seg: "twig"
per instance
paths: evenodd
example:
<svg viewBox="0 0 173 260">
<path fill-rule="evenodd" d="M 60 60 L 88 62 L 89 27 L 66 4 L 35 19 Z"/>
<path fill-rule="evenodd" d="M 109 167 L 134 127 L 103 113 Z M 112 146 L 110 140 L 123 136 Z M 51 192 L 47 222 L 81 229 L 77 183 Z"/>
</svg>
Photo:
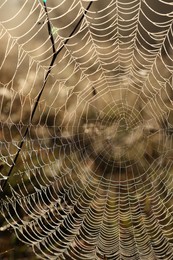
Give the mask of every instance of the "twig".
<svg viewBox="0 0 173 260">
<path fill-rule="evenodd" d="M 54 38 L 52 32 L 51 25 L 48 13 L 46 2 L 46 0 L 43 0 L 44 7 L 47 19 L 47 23 L 48 31 L 50 38 L 52 46 L 53 53 L 55 54 L 56 52 Z"/>
</svg>

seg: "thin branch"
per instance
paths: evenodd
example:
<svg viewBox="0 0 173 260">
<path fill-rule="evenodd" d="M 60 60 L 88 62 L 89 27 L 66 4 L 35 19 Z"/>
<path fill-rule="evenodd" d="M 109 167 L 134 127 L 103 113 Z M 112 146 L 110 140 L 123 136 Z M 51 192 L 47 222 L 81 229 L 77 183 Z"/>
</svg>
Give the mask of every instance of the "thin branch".
<svg viewBox="0 0 173 260">
<path fill-rule="evenodd" d="M 54 38 L 52 32 L 51 25 L 49 17 L 47 8 L 46 1 L 44 0 L 43 2 L 46 15 L 47 19 L 47 23 L 48 31 L 50 38 L 52 46 L 53 53 L 55 54 L 56 52 Z"/>
<path fill-rule="evenodd" d="M 94 86 L 92 86 L 92 93 L 94 97 L 97 93 L 97 92 Z"/>
<path fill-rule="evenodd" d="M 53 66 L 58 55 L 63 49 L 70 39 L 70 38 L 75 32 L 81 23 L 87 13 L 93 2 L 91 0 L 85 11 L 78 22 L 75 27 L 72 31 L 69 36 L 64 42 L 64 43 L 61 48 L 59 48 L 56 52 L 54 38 L 52 33 L 50 20 L 49 17 L 47 8 L 46 4 L 46 0 L 43 0 L 44 8 L 46 14 L 47 20 L 48 34 L 49 32 L 50 39 L 52 46 L 53 54 L 52 59 L 50 63 L 49 67 L 44 79 L 43 84 L 35 102 L 34 106 L 32 110 L 30 119 L 28 123 L 28 125 L 24 133 L 23 138 L 21 141 L 17 152 L 12 165 L 8 173 L 7 178 L 3 183 L 2 186 L 2 193 L 5 188 L 8 182 L 10 176 L 13 170 L 19 156 L 21 150 L 25 141 L 29 130 L 29 126 L 31 125 L 33 118 L 37 109 L 38 104 L 40 100 L 42 94 L 46 85 L 48 78 L 51 72 Z"/>
</svg>

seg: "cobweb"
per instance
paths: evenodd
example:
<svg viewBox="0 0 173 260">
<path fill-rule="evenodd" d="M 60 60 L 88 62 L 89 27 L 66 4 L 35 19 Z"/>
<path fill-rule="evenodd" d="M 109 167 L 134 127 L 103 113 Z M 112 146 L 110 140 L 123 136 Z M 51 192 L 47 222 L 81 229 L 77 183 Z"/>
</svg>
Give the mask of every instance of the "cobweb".
<svg viewBox="0 0 173 260">
<path fill-rule="evenodd" d="M 0 7 L 0 141 L 1 226 L 0 230 L 2 235 L 9 230 L 21 241 L 31 247 L 37 258 L 45 259 L 173 259 L 173 78 L 173 2 L 169 0 L 101 0 L 90 1 L 86 0 L 32 0 L 1 0 Z M 1 259 L 4 256 L 2 247 Z"/>
</svg>

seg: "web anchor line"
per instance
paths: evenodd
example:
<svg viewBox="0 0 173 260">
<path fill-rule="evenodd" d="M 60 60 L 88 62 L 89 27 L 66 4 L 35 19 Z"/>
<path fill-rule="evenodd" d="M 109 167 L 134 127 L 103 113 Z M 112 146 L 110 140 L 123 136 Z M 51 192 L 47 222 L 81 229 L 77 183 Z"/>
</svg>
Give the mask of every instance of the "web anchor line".
<svg viewBox="0 0 173 260">
<path fill-rule="evenodd" d="M 49 17 L 46 2 L 48 1 L 44 0 L 43 0 L 44 8 L 46 14 L 47 20 L 47 26 L 50 39 L 52 46 L 53 56 L 43 82 L 43 84 L 39 93 L 36 100 L 31 113 L 30 120 L 26 129 L 24 133 L 23 138 L 21 141 L 16 154 L 12 165 L 6 177 L 7 177 L 2 184 L 0 194 L 2 194 L 8 182 L 8 180 L 16 164 L 18 158 L 23 146 L 27 136 L 29 130 L 29 126 L 32 122 L 34 116 L 39 102 L 45 87 L 49 76 L 52 70 L 52 68 L 55 62 L 58 55 L 64 48 L 70 39 L 70 38 L 75 32 L 83 20 L 85 16 L 90 8 L 93 2 L 94 1 L 90 1 L 88 5 L 83 14 L 74 28 L 66 40 L 65 40 L 63 45 L 56 51 L 54 38 L 53 35 L 51 28 L 50 18 Z"/>
</svg>

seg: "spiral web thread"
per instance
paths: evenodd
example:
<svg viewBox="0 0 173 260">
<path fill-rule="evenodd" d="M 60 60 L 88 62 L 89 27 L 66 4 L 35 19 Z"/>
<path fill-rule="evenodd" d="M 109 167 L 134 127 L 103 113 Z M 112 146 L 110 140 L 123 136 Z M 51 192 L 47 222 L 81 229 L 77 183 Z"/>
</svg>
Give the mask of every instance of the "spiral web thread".
<svg viewBox="0 0 173 260">
<path fill-rule="evenodd" d="M 31 247 L 38 258 L 46 259 L 173 259 L 173 169 L 172 165 L 173 151 L 172 131 L 173 127 L 172 84 L 173 62 L 173 25 L 173 1 L 152 0 L 100 0 L 94 1 L 86 13 L 89 1 L 76 0 L 28 1 L 2 0 L 0 4 L 0 109 L 1 113 L 0 132 L 0 167 L 1 201 L 0 206 L 2 217 L 0 230 L 2 234 L 6 228 L 13 230 L 18 238 Z M 54 54 L 60 50 L 53 64 L 50 70 L 50 64 Z M 45 83 L 45 87 L 38 100 L 39 93 Z M 33 108 L 38 101 L 34 114 Z M 51 28 L 48 32 L 48 22 Z M 71 33 L 77 24 L 76 30 Z M 49 70 L 49 76 L 45 78 Z"/>
</svg>

